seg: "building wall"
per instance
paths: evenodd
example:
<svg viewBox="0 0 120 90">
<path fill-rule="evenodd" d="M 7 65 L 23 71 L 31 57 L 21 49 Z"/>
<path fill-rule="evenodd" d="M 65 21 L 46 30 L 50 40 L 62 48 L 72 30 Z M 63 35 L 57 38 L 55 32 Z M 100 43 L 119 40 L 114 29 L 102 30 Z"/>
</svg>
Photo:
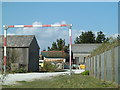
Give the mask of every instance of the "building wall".
<svg viewBox="0 0 120 90">
<path fill-rule="evenodd" d="M 29 50 L 29 64 L 28 67 L 29 65 L 28 71 L 39 71 L 39 47 L 35 38 L 34 38 L 30 45 Z"/>
<path fill-rule="evenodd" d="M 39 58 L 39 47 L 36 40 L 35 36 L 31 35 L 33 36 L 13 36 L 9 38 L 7 38 L 7 50 L 10 51 L 9 56 L 13 57 L 12 56 L 13 51 L 14 52 L 13 56 L 17 58 L 13 59 L 9 59 L 8 54 L 7 56 L 7 60 L 11 60 L 13 63 L 12 66 L 13 68 L 14 66 L 21 67 L 26 67 L 24 68 L 28 71 L 38 71 L 39 67 L 38 68 Z M 1 46 L 0 49 L 0 64 L 3 63 L 3 49 L 2 47 L 4 46 L 0 45 Z M 2 68 L 2 65 L 0 65 L 0 68 Z M 8 61 L 7 64 L 8 62 L 10 63 L 12 62 Z M 1 45 L 2 40 L 0 43 Z M 13 60 L 14 60 L 15 60 L 14 63 Z"/>
<path fill-rule="evenodd" d="M 64 58 L 46 58 L 44 57 L 45 62 L 46 61 L 57 62 L 64 62 L 65 64 L 66 59 Z"/>
<path fill-rule="evenodd" d="M 94 49 L 98 48 L 101 44 L 96 44 L 98 43 L 94 44 L 90 43 L 88 44 L 74 44 L 72 45 L 73 59 L 77 59 L 75 61 L 77 60 L 77 64 L 84 63 L 85 61 L 84 62 L 85 58 L 86 57 L 89 55 L 90 55 L 90 54 Z"/>
<path fill-rule="evenodd" d="M 29 52 L 28 48 L 7 48 L 7 60 L 11 60 L 8 58 L 12 56 L 13 53 L 15 55 L 13 55 L 15 59 L 16 60 L 12 62 L 15 63 L 25 65 L 25 69 L 28 70 L 28 56 Z M 3 60 L 3 48 L 0 48 L 1 53 L 2 51 L 1 57 L 2 55 L 2 59 L 0 60 L 2 64 Z M 2 66 L 1 65 L 1 67 L 2 67 Z"/>
<path fill-rule="evenodd" d="M 77 61 L 77 64 L 82 63 L 84 63 L 84 57 L 86 57 L 91 54 L 86 54 L 82 53 L 84 54 L 77 53 L 73 53 L 73 59 L 76 59 L 76 61 L 78 56 L 79 58 L 78 57 L 79 61 Z"/>
<path fill-rule="evenodd" d="M 28 55 L 29 51 L 28 48 L 10 48 L 8 49 L 12 52 L 13 51 L 15 51 L 16 54 L 13 56 L 17 57 L 15 61 L 13 62 L 15 63 L 22 64 L 20 65 L 25 65 L 24 70 L 25 68 L 28 72 L 28 58 L 29 60 Z"/>
<path fill-rule="evenodd" d="M 15 50 L 16 56 L 18 56 L 18 57 L 15 61 L 15 63 L 26 64 L 27 66 L 28 62 L 28 52 L 29 52 L 28 48 L 8 48 L 12 51 L 13 50 Z"/>
<path fill-rule="evenodd" d="M 11 48 L 9 49 L 14 50 L 15 50 L 18 57 L 15 62 L 15 63 L 19 63 L 20 64 L 25 65 L 25 69 L 28 71 L 28 65 L 29 61 L 28 63 L 29 57 L 29 48 L 13 48 L 15 49 Z"/>
</svg>

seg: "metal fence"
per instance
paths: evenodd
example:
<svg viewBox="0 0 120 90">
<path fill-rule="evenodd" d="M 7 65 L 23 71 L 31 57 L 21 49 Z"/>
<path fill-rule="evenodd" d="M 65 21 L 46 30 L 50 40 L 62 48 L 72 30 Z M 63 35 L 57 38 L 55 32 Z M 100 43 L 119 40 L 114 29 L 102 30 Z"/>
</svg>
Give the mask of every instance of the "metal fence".
<svg viewBox="0 0 120 90">
<path fill-rule="evenodd" d="M 109 81 L 114 82 L 118 85 L 120 85 L 120 77 L 119 79 L 120 75 L 120 53 L 119 55 L 120 50 L 120 46 L 116 47 L 108 51 L 105 51 L 105 52 L 95 56 L 89 57 L 86 58 L 86 70 L 89 70 L 90 71 L 90 75 L 95 77 L 101 80 L 105 81 Z"/>
</svg>

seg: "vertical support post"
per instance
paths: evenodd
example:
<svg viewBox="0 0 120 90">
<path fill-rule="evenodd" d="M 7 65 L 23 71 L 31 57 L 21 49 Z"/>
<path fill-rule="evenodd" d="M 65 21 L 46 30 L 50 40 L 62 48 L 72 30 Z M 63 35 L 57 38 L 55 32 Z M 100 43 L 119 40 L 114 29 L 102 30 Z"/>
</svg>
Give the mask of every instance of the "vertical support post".
<svg viewBox="0 0 120 90">
<path fill-rule="evenodd" d="M 69 58 L 70 70 L 70 76 L 72 74 L 72 70 L 71 66 L 72 60 L 72 55 L 71 51 L 72 45 L 72 24 L 69 28 L 69 43 L 70 41 L 69 48 Z"/>
<path fill-rule="evenodd" d="M 7 26 L 5 26 L 4 29 L 4 74 L 6 74 L 6 62 L 7 58 L 6 56 L 7 52 L 6 50 L 7 44 Z"/>
</svg>

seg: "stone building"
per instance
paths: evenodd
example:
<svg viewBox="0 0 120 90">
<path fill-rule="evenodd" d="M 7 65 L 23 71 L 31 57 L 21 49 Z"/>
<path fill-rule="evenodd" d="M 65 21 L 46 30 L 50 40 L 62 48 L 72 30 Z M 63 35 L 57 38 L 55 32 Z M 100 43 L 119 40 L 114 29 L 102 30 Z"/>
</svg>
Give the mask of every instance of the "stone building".
<svg viewBox="0 0 120 90">
<path fill-rule="evenodd" d="M 39 46 L 37 42 L 36 37 L 33 35 L 9 35 L 11 36 L 7 36 L 7 64 L 8 62 L 11 63 L 11 69 L 15 66 L 13 65 L 17 65 L 17 66 L 19 70 L 22 66 L 26 71 L 32 72 L 31 71 L 33 72 L 34 71 L 39 71 Z M 3 56 L 3 44 L 2 47 L 1 46 L 0 51 L 2 51 L 0 54 Z M 2 43 L 3 41 L 3 36 L 0 36 L 0 40 L 2 37 L 2 42 L 0 42 L 0 43 L 4 44 Z M 3 59 L 3 58 L 0 60 L 2 63 Z"/>
</svg>

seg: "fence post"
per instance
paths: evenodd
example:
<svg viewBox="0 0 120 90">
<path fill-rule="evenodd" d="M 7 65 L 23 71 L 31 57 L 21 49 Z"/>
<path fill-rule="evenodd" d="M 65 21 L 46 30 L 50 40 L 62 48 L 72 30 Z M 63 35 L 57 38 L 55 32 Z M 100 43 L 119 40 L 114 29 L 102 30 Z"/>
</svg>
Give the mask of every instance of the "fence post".
<svg viewBox="0 0 120 90">
<path fill-rule="evenodd" d="M 101 79 L 101 53 L 99 56 L 99 79 Z"/>
<path fill-rule="evenodd" d="M 115 62 L 114 51 L 114 47 L 111 51 L 111 57 L 112 69 L 112 82 L 116 81 L 115 80 Z"/>
</svg>

